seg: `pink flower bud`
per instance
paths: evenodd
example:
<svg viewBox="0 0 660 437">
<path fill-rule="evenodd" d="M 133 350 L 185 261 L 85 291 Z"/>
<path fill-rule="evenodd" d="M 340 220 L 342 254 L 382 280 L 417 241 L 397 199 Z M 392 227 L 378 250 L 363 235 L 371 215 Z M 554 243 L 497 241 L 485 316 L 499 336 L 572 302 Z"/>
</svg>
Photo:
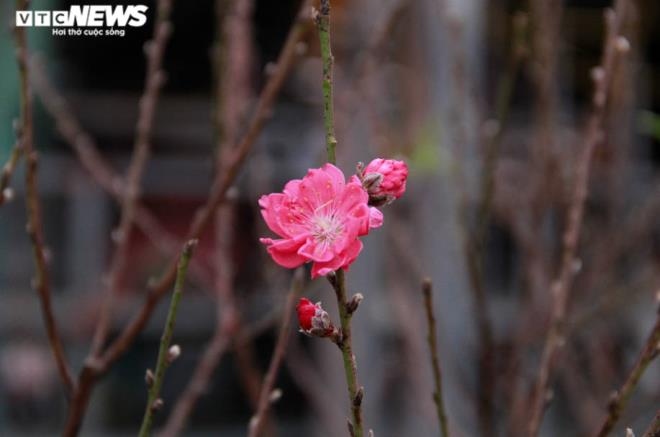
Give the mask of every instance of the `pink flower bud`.
<svg viewBox="0 0 660 437">
<path fill-rule="evenodd" d="M 408 168 L 405 162 L 401 161 L 378 158 L 371 161 L 364 169 L 362 175 L 363 186 L 369 194 L 370 198 L 370 204 L 376 204 L 381 205 L 392 201 L 402 196 L 406 189 L 406 182 L 408 175 Z"/>
<path fill-rule="evenodd" d="M 310 336 L 325 337 L 331 337 L 336 331 L 336 329 L 332 323 L 328 314 L 325 310 L 322 309 L 320 302 L 315 304 L 305 298 L 301 298 L 296 308 L 300 326 L 300 331 Z"/>
</svg>

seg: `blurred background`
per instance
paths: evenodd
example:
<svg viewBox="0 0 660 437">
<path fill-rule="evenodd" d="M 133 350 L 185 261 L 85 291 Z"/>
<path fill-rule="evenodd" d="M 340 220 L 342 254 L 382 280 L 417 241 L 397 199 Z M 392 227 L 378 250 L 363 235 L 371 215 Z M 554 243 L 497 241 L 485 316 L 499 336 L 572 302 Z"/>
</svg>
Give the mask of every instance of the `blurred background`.
<svg viewBox="0 0 660 437">
<path fill-rule="evenodd" d="M 364 395 L 365 421 L 378 437 L 438 436 L 420 282 L 427 275 L 433 282 L 446 407 L 453 436 L 524 435 L 529 399 L 552 309 L 551 285 L 560 270 L 563 237 L 593 97 L 593 67 L 599 64 L 605 37 L 604 0 L 332 0 L 338 166 L 349 176 L 358 162 L 384 156 L 404 159 L 411 168 L 406 196 L 384 209 L 385 225 L 364 238 L 365 249 L 348 273 L 349 289 L 366 297 L 354 319 L 354 343 Z M 565 340 L 552 371 L 552 394 L 540 435 L 594 436 L 606 412 L 610 393 L 624 382 L 657 317 L 655 295 L 660 286 L 660 8 L 656 0 L 628 0 L 621 30 L 631 48 L 615 66 L 603 118 L 603 135 L 593 155 L 588 194 L 565 324 Z M 308 18 L 280 93 L 225 203 L 200 238 L 176 326 L 175 341 L 184 351 L 166 375 L 156 427 L 163 427 L 200 363 L 207 365 L 208 377 L 182 435 L 245 435 L 274 345 L 291 273 L 273 263 L 257 238 L 271 235 L 260 217 L 257 199 L 325 162 L 318 34 Z M 154 29 L 156 2 L 142 2 L 150 6 L 146 26 L 126 29 L 125 37 L 52 36 L 50 27 L 28 29 L 34 97 L 35 146 L 40 153 L 39 180 L 54 306 L 68 359 L 77 374 L 89 349 L 115 244 L 111 235 L 119 220 L 118 191 L 131 156 L 145 75 L 144 46 Z M 151 221 L 141 220 L 129 235 L 128 264 L 120 274 L 110 332 L 112 340 L 143 303 L 148 279 L 161 273 L 179 249 L 196 209 L 204 204 L 214 177 L 247 129 L 262 90 L 283 64 L 275 64 L 302 3 L 297 0 L 173 1 L 172 34 L 162 63 L 167 79 L 157 103 L 149 158 L 141 185 L 141 203 Z M 10 185 L 15 197 L 0 207 L 0 435 L 58 435 L 66 419 L 67 405 L 44 330 L 38 297 L 30 286 L 35 266 L 26 232 L 24 162 L 20 163 Z M 269 415 L 264 436 L 346 436 L 345 417 L 348 410 L 340 355 L 332 343 L 304 337 L 293 331 L 276 385 L 284 393 Z M 145 369 L 154 365 L 167 309 L 167 296 L 129 350 L 95 387 L 80 435 L 87 436 L 136 435 L 146 402 Z M 13 28 L 15 4 L 0 2 L 0 162 L 7 162 L 16 138 L 11 124 L 18 115 L 19 97 Z M 623 435 L 627 426 L 642 434 L 660 407 L 660 367 L 655 361 L 643 376 L 612 435 Z M 335 296 L 326 280 L 308 281 L 304 293 L 336 316 Z M 31 9 L 60 10 L 81 2 L 33 0 Z M 80 145 L 95 149 L 106 167 L 90 166 Z"/>
</svg>

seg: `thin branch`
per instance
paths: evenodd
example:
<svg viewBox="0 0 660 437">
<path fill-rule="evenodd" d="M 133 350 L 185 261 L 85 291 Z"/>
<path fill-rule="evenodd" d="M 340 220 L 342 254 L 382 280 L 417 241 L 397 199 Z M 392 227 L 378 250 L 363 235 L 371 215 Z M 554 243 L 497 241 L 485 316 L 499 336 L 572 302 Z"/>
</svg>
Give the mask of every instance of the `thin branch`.
<svg viewBox="0 0 660 437">
<path fill-rule="evenodd" d="M 170 13 L 172 8 L 172 0 L 159 0 L 157 4 L 157 17 L 152 38 L 144 47 L 147 60 L 146 76 L 144 92 L 140 99 L 134 150 L 127 172 L 121 207 L 119 226 L 113 232 L 113 240 L 116 244 L 109 271 L 107 275 L 104 302 L 99 315 L 92 343 L 91 354 L 97 357 L 102 350 L 107 337 L 112 309 L 112 305 L 119 283 L 120 278 L 128 262 L 128 254 L 130 235 L 133 228 L 137 202 L 140 190 L 140 184 L 151 149 L 151 135 L 158 97 L 165 81 L 165 74 L 162 70 L 162 66 L 165 49 L 171 33 Z"/>
<path fill-rule="evenodd" d="M 587 125 L 582 153 L 578 158 L 574 191 L 567 218 L 567 226 L 563 239 L 562 261 L 560 271 L 552 285 L 553 305 L 549 330 L 547 334 L 534 388 L 530 417 L 527 428 L 527 434 L 531 437 L 537 437 L 546 406 L 547 393 L 550 382 L 550 377 L 554 361 L 560 346 L 564 341 L 564 329 L 568 300 L 572 283 L 577 270 L 576 265 L 576 256 L 587 194 L 591 160 L 596 147 L 603 138 L 602 125 L 613 70 L 619 55 L 625 51 L 627 42 L 620 35 L 626 0 L 616 0 L 616 10 L 607 10 L 606 16 L 607 32 L 604 42 L 602 64 L 593 71 L 594 84 L 593 109 Z"/>
<path fill-rule="evenodd" d="M 202 356 L 199 361 L 190 380 L 182 394 L 178 398 L 175 405 L 162 430 L 159 434 L 160 437 L 174 437 L 180 435 L 184 428 L 200 396 L 206 392 L 211 378 L 223 355 L 228 351 L 231 341 L 225 330 L 220 328 L 216 332 L 211 340 L 207 345 Z"/>
<path fill-rule="evenodd" d="M 163 333 L 160 344 L 155 373 L 153 375 L 153 381 L 149 380 L 149 376 L 147 382 L 150 386 L 148 399 L 139 435 L 139 437 L 148 437 L 151 433 L 154 412 L 163 406 L 159 396 L 166 370 L 172 362 L 178 355 L 179 351 L 172 353 L 170 346 L 174 328 L 176 323 L 176 319 L 178 308 L 183 292 L 188 265 L 194 249 L 197 243 L 197 240 L 190 240 L 184 247 L 179 260 L 177 276 Z"/>
<path fill-rule="evenodd" d="M 219 173 L 238 135 L 238 128 L 243 114 L 241 109 L 249 99 L 249 87 L 246 82 L 250 68 L 250 18 L 253 7 L 252 0 L 238 0 L 234 1 L 216 0 L 215 4 L 216 26 L 216 34 L 213 52 L 213 69 L 215 88 L 213 121 L 216 138 L 216 154 L 215 171 Z M 216 212 L 215 229 L 215 278 L 213 287 L 217 306 L 216 316 L 217 320 L 212 339 L 208 343 L 182 395 L 178 398 L 173 410 L 159 435 L 163 437 L 181 435 L 200 397 L 206 390 L 213 374 L 225 353 L 230 349 L 239 326 L 233 286 L 233 268 L 231 259 L 233 218 L 231 208 L 227 205 L 221 205 Z"/>
<path fill-rule="evenodd" d="M 330 19 L 330 0 L 321 0 L 320 5 L 320 9 L 315 17 L 318 29 L 323 67 L 323 81 L 322 85 L 323 93 L 324 124 L 326 136 L 326 149 L 328 160 L 331 164 L 336 164 L 336 150 L 337 140 L 335 134 L 335 130 L 333 100 L 333 66 L 334 60 L 331 48 Z"/>
<path fill-rule="evenodd" d="M 435 386 L 435 391 L 433 394 L 433 398 L 436 405 L 441 432 L 443 437 L 449 437 L 448 421 L 444 405 L 442 390 L 442 380 L 440 364 L 438 354 L 436 330 L 436 322 L 433 310 L 432 289 L 432 284 L 430 279 L 425 279 L 422 284 L 422 289 L 429 331 L 427 337 L 431 358 L 431 362 Z"/>
<path fill-rule="evenodd" d="M 117 203 L 121 204 L 124 198 L 125 184 L 121 176 L 99 152 L 99 148 L 93 139 L 82 127 L 64 98 L 48 79 L 44 66 L 36 55 L 31 57 L 29 65 L 31 73 L 30 80 L 45 109 L 55 120 L 57 129 L 65 141 L 74 151 L 83 167 L 100 187 L 114 198 Z M 134 222 L 154 246 L 158 250 L 163 254 L 169 255 L 178 251 L 181 244 L 137 198 L 136 200 Z M 195 280 L 206 289 L 211 289 L 212 281 L 199 259 L 193 259 L 190 268 L 191 280 Z"/>
<path fill-rule="evenodd" d="M 159 433 L 159 437 L 174 437 L 180 435 L 199 398 L 205 393 L 213 374 L 224 354 L 228 352 L 232 345 L 240 346 L 248 343 L 274 326 L 280 317 L 281 309 L 276 310 L 237 333 L 237 323 L 233 316 L 224 312 L 222 317 L 220 317 L 212 338 L 207 344 L 203 353 L 183 393 L 179 396 L 165 425 Z"/>
<path fill-rule="evenodd" d="M 475 239 L 482 237 L 470 232 L 470 207 L 466 179 L 466 152 L 469 141 L 468 129 L 465 122 L 469 83 L 467 83 L 466 56 L 463 38 L 463 23 L 450 16 L 444 6 L 440 4 L 443 23 L 450 29 L 451 71 L 453 82 L 451 97 L 452 101 L 449 114 L 450 122 L 453 126 L 453 157 L 455 161 L 452 170 L 454 182 L 458 188 L 457 222 L 460 229 L 462 243 L 470 290 L 472 296 L 479 347 L 478 368 L 479 393 L 476 399 L 480 432 L 485 435 L 492 428 L 493 408 L 493 395 L 495 382 L 494 359 L 494 346 L 492 324 L 488 309 L 487 292 L 484 284 L 482 260 L 479 251 L 482 245 Z"/>
<path fill-rule="evenodd" d="M 324 429 L 328 435 L 339 435 L 345 431 L 344 424 L 338 424 L 345 416 L 342 408 L 335 402 L 328 402 L 329 392 L 329 387 L 325 384 L 324 375 L 322 375 L 312 361 L 304 352 L 298 343 L 294 341 L 289 347 L 285 358 L 285 362 L 288 372 L 294 383 L 304 395 L 307 401 L 316 412 L 316 416 L 324 425 Z"/>
<path fill-rule="evenodd" d="M 659 409 L 655 416 L 652 423 L 649 426 L 649 427 L 644 434 L 643 437 L 660 437 L 660 411 Z"/>
<path fill-rule="evenodd" d="M 258 137 L 265 123 L 271 115 L 271 108 L 287 76 L 290 69 L 300 52 L 298 44 L 307 32 L 310 23 L 305 12 L 310 8 L 311 0 L 305 0 L 287 38 L 278 60 L 278 66 L 263 90 L 245 134 L 231 156 L 225 171 L 217 174 L 205 205 L 198 209 L 188 231 L 188 239 L 198 238 L 209 223 L 214 214 L 215 209 L 226 199 L 227 192 L 233 183 L 252 146 Z M 107 348 L 99 359 L 87 359 L 80 378 L 80 387 L 68 417 L 66 430 L 64 435 L 68 437 L 76 435 L 94 383 L 101 376 L 106 373 L 117 360 L 123 355 L 146 325 L 158 303 L 175 279 L 177 263 L 175 258 L 169 265 L 160 280 L 149 283 L 149 290 L 144 303 L 136 315 L 131 319 L 118 336 Z"/>
<path fill-rule="evenodd" d="M 276 344 L 269 367 L 261 387 L 258 403 L 258 407 L 249 424 L 248 437 L 259 437 L 264 423 L 264 418 L 272 402 L 272 395 L 276 378 L 284 357 L 290 337 L 291 320 L 297 298 L 300 294 L 303 288 L 304 283 L 303 278 L 304 269 L 298 269 L 294 274 L 293 278 L 282 315 L 280 330 Z"/>
<path fill-rule="evenodd" d="M 659 309 L 654 326 L 644 346 L 633 367 L 621 388 L 613 393 L 608 406 L 608 412 L 597 434 L 598 437 L 605 437 L 611 432 L 626 406 L 628 401 L 644 372 L 651 362 L 657 357 L 660 352 L 660 307 Z"/>
<path fill-rule="evenodd" d="M 116 245 L 105 281 L 104 297 L 89 352 L 79 376 L 77 391 L 67 413 L 64 436 L 76 436 L 79 430 L 93 386 L 102 368 L 100 358 L 108 333 L 113 305 L 120 278 L 128 262 L 129 239 L 134 223 L 139 196 L 139 187 L 150 151 L 151 130 L 154 120 L 157 100 L 165 80 L 165 75 L 161 68 L 166 45 L 171 33 L 169 18 L 172 7 L 172 0 L 159 0 L 157 4 L 156 21 L 153 32 L 152 40 L 147 42 L 144 47 L 147 63 L 144 93 L 140 99 L 134 149 L 127 172 L 122 195 L 119 226 L 113 232 L 113 240 Z"/>
<path fill-rule="evenodd" d="M 198 237 L 209 223 L 217 206 L 226 199 L 227 190 L 231 187 L 242 165 L 271 113 L 271 108 L 299 52 L 298 43 L 307 32 L 309 22 L 305 13 L 310 7 L 311 0 L 306 0 L 288 36 L 277 63 L 277 67 L 262 92 L 246 133 L 237 147 L 233 150 L 225 172 L 219 173 L 212 186 L 210 195 L 205 205 L 198 210 L 188 232 L 188 236 L 192 238 Z M 108 348 L 102 359 L 102 370 L 106 369 L 116 361 L 127 349 L 132 343 L 134 339 L 147 323 L 156 305 L 174 278 L 176 264 L 170 263 L 162 277 L 158 280 L 150 284 L 150 291 L 143 306 L 123 330 L 118 337 Z"/>
<path fill-rule="evenodd" d="M 341 269 L 336 271 L 334 276 L 329 276 L 329 280 L 335 291 L 336 295 L 339 312 L 341 328 L 341 338 L 338 345 L 342 353 L 344 367 L 349 397 L 349 401 L 351 408 L 352 420 L 348 422 L 351 437 L 363 437 L 362 410 L 361 406 L 364 393 L 363 387 L 359 386 L 358 380 L 356 359 L 352 349 L 352 344 L 351 321 L 353 313 L 349 311 L 349 303 L 347 299 L 345 272 Z"/>
<path fill-rule="evenodd" d="M 15 32 L 20 81 L 20 114 L 19 143 L 27 158 L 26 183 L 26 198 L 27 220 L 26 228 L 31 241 L 36 273 L 33 285 L 39 295 L 42 313 L 48 338 L 55 360 L 58 372 L 66 390 L 67 397 L 70 397 L 75 389 L 75 383 L 66 356 L 52 306 L 50 277 L 46 252 L 40 199 L 38 189 L 38 175 L 37 171 L 38 153 L 34 147 L 33 137 L 32 100 L 29 84 L 29 75 L 27 39 L 25 27 L 16 27 Z M 28 2 L 24 0 L 17 0 L 17 10 L 24 10 L 28 8 Z"/>
<path fill-rule="evenodd" d="M 240 338 L 236 339 L 239 328 L 239 319 L 231 286 L 231 264 L 227 254 L 226 238 L 229 234 L 228 221 L 229 217 L 219 211 L 217 219 L 217 240 L 226 243 L 218 245 L 216 257 L 218 271 L 216 288 L 218 301 L 218 321 L 215 332 L 182 396 L 180 397 L 161 434 L 162 437 L 180 435 L 197 401 L 207 386 L 212 374 L 226 351 L 232 346 L 238 350 L 260 332 L 264 326 L 270 326 L 270 317 L 262 327 L 257 326 L 251 331 L 240 334 Z M 246 67 L 245 46 L 247 38 L 246 34 L 251 6 L 250 2 L 236 2 L 228 9 L 222 0 L 216 3 L 217 18 L 223 24 L 219 26 L 225 32 L 218 32 L 216 47 L 216 101 L 215 122 L 218 139 L 218 154 L 216 162 L 216 171 L 220 172 L 224 161 L 228 156 L 229 146 L 236 136 L 236 128 L 241 115 L 235 105 L 242 99 L 236 99 L 237 87 L 242 88 Z M 223 65 L 231 64 L 233 68 L 226 70 Z M 227 101 L 230 96 L 233 100 L 231 104 Z M 232 60 L 225 60 L 226 56 Z"/>
<path fill-rule="evenodd" d="M 0 173 L 0 206 L 12 199 L 13 195 L 13 191 L 10 187 L 10 183 L 16 167 L 23 152 L 23 148 L 20 141 L 18 139 L 14 145 L 10 154 L 9 158 L 3 167 Z M 19 132 L 17 136 L 21 136 Z"/>
<path fill-rule="evenodd" d="M 341 339 L 337 343 L 342 352 L 345 373 L 349 396 L 349 402 L 351 406 L 352 420 L 348 421 L 349 432 L 352 437 L 363 437 L 362 411 L 361 407 L 364 389 L 358 385 L 356 360 L 352 350 L 351 321 L 353 311 L 349 311 L 347 297 L 344 271 L 340 268 L 333 275 L 328 277 L 330 282 L 335 290 L 341 323 Z M 331 49 L 330 24 L 330 0 L 320 0 L 320 10 L 315 12 L 315 19 L 319 34 L 323 67 L 323 79 L 322 83 L 323 95 L 323 113 L 326 138 L 327 161 L 336 165 L 336 148 L 337 142 L 335 134 L 335 127 L 333 103 L 333 57 Z"/>
<path fill-rule="evenodd" d="M 509 118 L 514 89 L 521 65 L 527 54 L 528 49 L 526 45 L 528 18 L 524 12 L 516 12 L 511 20 L 513 34 L 509 56 L 504 74 L 500 77 L 496 90 L 496 98 L 494 119 L 488 121 L 490 128 L 490 132 L 486 132 L 487 138 L 484 150 L 484 158 L 482 174 L 480 185 L 480 196 L 477 209 L 477 221 L 472 245 L 476 246 L 476 253 L 479 257 L 479 262 L 481 262 L 486 235 L 487 227 L 490 218 L 495 188 L 495 176 L 504 128 Z"/>
</svg>

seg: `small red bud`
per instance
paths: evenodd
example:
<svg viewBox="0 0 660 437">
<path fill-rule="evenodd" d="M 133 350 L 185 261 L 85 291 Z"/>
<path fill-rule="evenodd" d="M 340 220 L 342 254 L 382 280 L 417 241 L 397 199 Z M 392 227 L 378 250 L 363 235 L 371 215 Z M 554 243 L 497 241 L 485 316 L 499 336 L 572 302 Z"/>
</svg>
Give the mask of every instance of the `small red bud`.
<svg viewBox="0 0 660 437">
<path fill-rule="evenodd" d="M 305 298 L 301 298 L 296 308 L 298 316 L 301 332 L 311 336 L 324 337 L 330 337 L 336 330 L 328 314 L 321 306 L 320 302 L 315 304 Z"/>
</svg>

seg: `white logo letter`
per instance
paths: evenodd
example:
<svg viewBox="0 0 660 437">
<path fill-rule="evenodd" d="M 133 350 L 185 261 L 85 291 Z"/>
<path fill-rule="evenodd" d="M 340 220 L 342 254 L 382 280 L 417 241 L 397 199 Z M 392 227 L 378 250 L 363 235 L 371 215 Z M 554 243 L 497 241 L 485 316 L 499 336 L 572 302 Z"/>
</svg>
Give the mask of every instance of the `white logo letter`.
<svg viewBox="0 0 660 437">
<path fill-rule="evenodd" d="M 68 16 L 68 11 L 65 11 L 62 10 L 58 11 L 53 11 L 52 14 L 52 23 L 54 27 L 66 26 L 70 26 Z"/>
<path fill-rule="evenodd" d="M 112 27 L 117 26 L 121 27 L 125 27 L 130 17 L 130 10 L 131 6 L 125 9 L 123 6 L 116 6 L 113 10 L 111 6 L 107 6 L 106 13 L 106 25 Z"/>
<path fill-rule="evenodd" d="M 50 26 L 50 11 L 35 11 L 34 14 L 34 18 L 35 26 L 41 27 L 45 27 Z"/>
<path fill-rule="evenodd" d="M 87 22 L 87 26 L 92 26 L 96 27 L 104 25 L 105 11 L 103 6 L 99 6 L 93 5 L 95 6 L 90 6 L 90 11 Z"/>
<path fill-rule="evenodd" d="M 17 27 L 23 27 L 32 26 L 32 11 L 16 11 L 16 23 L 15 23 Z"/>
<path fill-rule="evenodd" d="M 129 6 L 130 10 L 130 14 L 132 18 L 128 21 L 128 25 L 135 27 L 140 27 L 145 24 L 147 19 L 146 14 L 148 7 L 144 5 L 138 5 L 134 6 Z"/>
<path fill-rule="evenodd" d="M 89 6 L 71 5 L 69 13 L 69 26 L 86 26 L 87 18 L 89 11 Z"/>
</svg>

